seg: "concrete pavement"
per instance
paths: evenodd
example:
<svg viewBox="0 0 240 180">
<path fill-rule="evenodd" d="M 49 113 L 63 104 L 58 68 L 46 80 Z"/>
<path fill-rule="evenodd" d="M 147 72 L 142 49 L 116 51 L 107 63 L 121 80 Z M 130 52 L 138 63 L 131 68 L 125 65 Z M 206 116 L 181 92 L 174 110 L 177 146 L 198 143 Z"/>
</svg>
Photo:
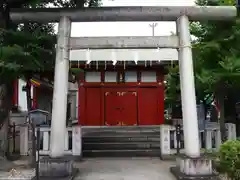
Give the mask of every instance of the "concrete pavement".
<svg viewBox="0 0 240 180">
<path fill-rule="evenodd" d="M 169 167 L 176 163 L 173 161 L 162 161 L 158 158 L 93 158 L 91 159 L 85 159 L 81 162 L 75 163 L 75 167 L 79 169 L 79 173 L 75 179 L 76 180 L 135 180 L 133 179 L 142 180 L 176 180 L 169 172 Z M 31 179 L 35 174 L 34 169 L 27 168 L 27 166 L 23 166 L 27 163 L 27 161 L 19 160 L 13 163 L 17 165 L 15 168 L 16 170 L 11 173 L 7 170 L 3 171 L 2 169 L 0 172 L 0 179 L 12 179 L 11 174 L 16 177 L 21 177 L 21 179 Z"/>
<path fill-rule="evenodd" d="M 79 168 L 80 172 L 76 179 L 77 180 L 133 180 L 135 179 L 140 180 L 176 180 L 169 172 L 169 167 L 175 164 L 175 162 L 162 161 L 158 158 L 94 158 L 92 159 L 87 159 L 80 163 L 76 164 L 76 167 Z"/>
</svg>

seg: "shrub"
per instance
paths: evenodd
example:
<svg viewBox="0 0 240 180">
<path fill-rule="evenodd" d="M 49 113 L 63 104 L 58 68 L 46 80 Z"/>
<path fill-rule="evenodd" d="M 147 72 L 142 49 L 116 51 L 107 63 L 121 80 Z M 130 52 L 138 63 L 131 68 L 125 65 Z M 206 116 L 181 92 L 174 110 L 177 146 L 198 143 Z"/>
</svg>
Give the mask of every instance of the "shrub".
<svg viewBox="0 0 240 180">
<path fill-rule="evenodd" d="M 228 177 L 234 180 L 240 180 L 240 141 L 238 140 L 230 140 L 232 141 L 227 141 L 223 144 L 221 145 L 219 153 L 219 158 L 218 169 L 220 172 L 221 173 L 225 173 L 229 176 Z"/>
</svg>

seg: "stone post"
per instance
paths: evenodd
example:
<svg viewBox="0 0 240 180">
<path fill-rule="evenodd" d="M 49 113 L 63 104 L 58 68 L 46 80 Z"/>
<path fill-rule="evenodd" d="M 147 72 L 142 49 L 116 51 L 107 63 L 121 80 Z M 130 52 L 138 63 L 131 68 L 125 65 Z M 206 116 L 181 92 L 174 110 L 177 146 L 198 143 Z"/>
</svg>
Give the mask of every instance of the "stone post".
<svg viewBox="0 0 240 180">
<path fill-rule="evenodd" d="M 216 176 L 213 172 L 212 167 L 212 161 L 204 156 L 200 156 L 200 145 L 198 124 L 197 113 L 196 99 L 194 77 L 193 62 L 191 44 L 191 40 L 189 28 L 189 18 L 185 15 L 183 15 L 178 18 L 177 23 L 177 28 L 179 39 L 179 69 L 180 77 L 182 109 L 183 119 L 184 141 L 185 155 L 177 157 L 177 167 L 171 167 L 170 169 L 173 174 L 178 179 L 204 179 L 209 180 Z"/>
<path fill-rule="evenodd" d="M 67 17 L 62 17 L 59 23 L 57 44 L 56 55 L 54 81 L 53 103 L 52 116 L 50 146 L 50 157 L 44 157 L 40 159 L 39 166 L 39 177 L 46 177 L 50 179 L 54 179 L 55 178 L 59 179 L 63 177 L 69 177 L 66 179 L 72 179 L 75 174 L 75 171 L 73 167 L 73 159 L 64 156 L 65 147 L 66 131 L 67 102 L 68 92 L 68 85 L 69 63 L 69 45 L 71 29 L 71 20 Z"/>
<path fill-rule="evenodd" d="M 71 23 L 70 19 L 66 17 L 62 17 L 59 23 L 58 32 L 57 46 L 56 53 L 55 67 L 54 82 L 53 103 L 52 112 L 51 133 L 50 148 L 50 156 L 54 158 L 64 156 L 64 144 L 61 140 L 65 140 L 66 122 L 67 107 L 68 85 L 69 63 L 69 44 L 71 29 Z"/>
</svg>

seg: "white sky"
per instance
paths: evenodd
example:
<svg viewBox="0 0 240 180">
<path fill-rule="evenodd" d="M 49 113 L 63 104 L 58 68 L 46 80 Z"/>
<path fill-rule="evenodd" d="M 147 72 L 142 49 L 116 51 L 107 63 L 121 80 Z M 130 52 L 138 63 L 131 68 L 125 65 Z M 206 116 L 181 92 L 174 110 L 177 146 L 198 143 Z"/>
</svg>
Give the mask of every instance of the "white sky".
<svg viewBox="0 0 240 180">
<path fill-rule="evenodd" d="M 86 22 L 82 23 L 72 23 L 72 37 L 95 36 L 147 36 L 152 35 L 152 30 L 149 25 L 149 24 L 154 22 Z M 195 1 L 196 0 L 102 0 L 103 6 L 193 6 Z M 155 36 L 162 35 L 169 35 L 173 32 L 175 32 L 175 22 L 157 22 L 158 24 L 155 30 Z"/>
</svg>

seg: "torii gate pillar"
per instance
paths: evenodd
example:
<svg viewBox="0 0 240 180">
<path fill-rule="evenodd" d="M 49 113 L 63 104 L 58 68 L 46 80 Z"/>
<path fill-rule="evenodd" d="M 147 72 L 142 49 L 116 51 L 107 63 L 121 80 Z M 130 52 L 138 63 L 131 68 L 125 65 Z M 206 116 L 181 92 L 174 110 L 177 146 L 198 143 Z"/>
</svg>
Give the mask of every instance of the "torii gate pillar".
<svg viewBox="0 0 240 180">
<path fill-rule="evenodd" d="M 50 148 L 50 157 L 56 158 L 64 156 L 65 145 L 63 142 L 64 138 L 65 140 L 66 130 L 67 104 L 68 88 L 68 84 L 69 62 L 69 45 L 71 30 L 71 20 L 67 17 L 62 17 L 59 22 L 57 42 L 56 57 L 55 63 L 54 84 L 53 100 L 52 111 L 52 116 Z"/>
<path fill-rule="evenodd" d="M 189 20 L 187 16 L 183 15 L 177 19 L 177 31 L 179 39 L 179 70 L 180 78 L 181 96 L 182 106 L 183 122 L 184 138 L 185 150 L 185 154 L 190 157 L 195 158 L 200 156 L 200 148 L 199 135 L 198 122 L 196 104 L 196 98 L 194 78 L 193 62 L 192 53 L 190 34 L 189 27 Z"/>
</svg>

